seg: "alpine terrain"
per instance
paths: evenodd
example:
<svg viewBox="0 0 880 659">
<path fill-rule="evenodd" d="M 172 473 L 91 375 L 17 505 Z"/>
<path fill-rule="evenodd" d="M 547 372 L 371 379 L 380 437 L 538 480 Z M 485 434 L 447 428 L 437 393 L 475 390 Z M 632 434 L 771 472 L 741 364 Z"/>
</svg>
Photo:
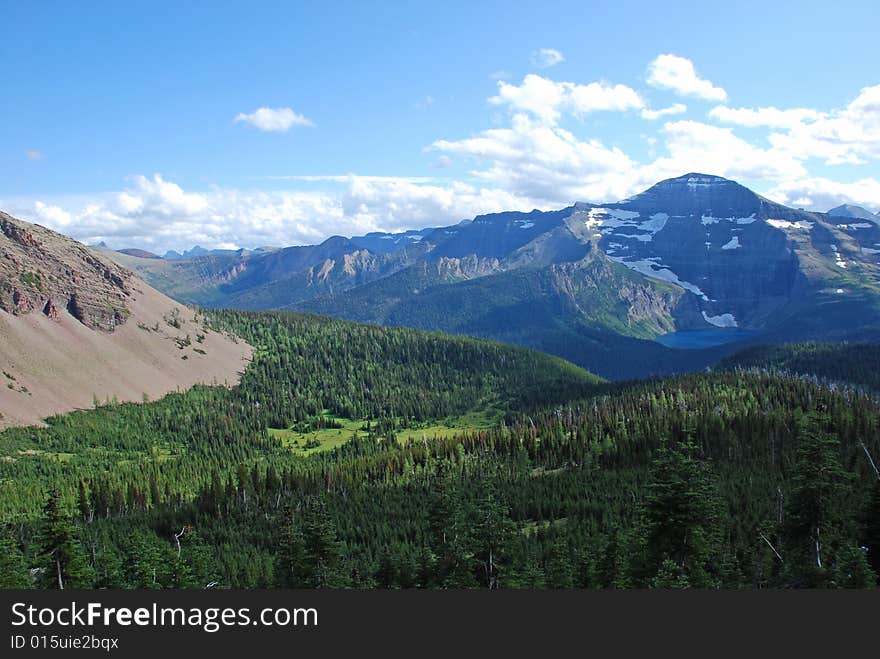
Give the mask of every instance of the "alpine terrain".
<svg viewBox="0 0 880 659">
<path fill-rule="evenodd" d="M 449 227 L 350 238 L 333 237 L 319 245 L 174 259 L 146 259 L 115 253 L 111 256 L 136 271 L 161 290 L 181 301 L 215 307 L 305 310 L 354 320 L 446 331 L 508 341 L 554 353 L 605 376 L 617 379 L 705 367 L 739 345 L 797 340 L 848 340 L 875 337 L 880 333 L 880 225 L 848 206 L 826 213 L 807 212 L 777 204 L 726 178 L 693 173 L 661 182 L 635 197 L 612 203 L 578 203 L 558 211 L 509 212 L 480 216 Z"/>
</svg>

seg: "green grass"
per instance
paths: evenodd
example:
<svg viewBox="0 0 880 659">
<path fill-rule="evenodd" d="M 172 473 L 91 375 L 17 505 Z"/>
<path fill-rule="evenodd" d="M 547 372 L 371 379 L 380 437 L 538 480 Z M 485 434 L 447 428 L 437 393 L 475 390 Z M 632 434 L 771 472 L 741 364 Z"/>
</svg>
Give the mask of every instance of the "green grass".
<svg viewBox="0 0 880 659">
<path fill-rule="evenodd" d="M 366 433 L 367 421 L 336 417 L 332 417 L 342 428 L 328 428 L 307 432 L 300 432 L 290 429 L 269 428 L 268 433 L 285 447 L 298 454 L 305 456 L 320 452 L 333 450 L 349 441 L 355 433 Z M 472 412 L 461 416 L 432 422 L 428 422 L 403 429 L 398 429 L 395 434 L 398 442 L 404 444 L 413 440 L 428 440 L 492 428 L 496 422 L 496 414 L 485 412 Z"/>
<path fill-rule="evenodd" d="M 327 428 L 309 432 L 298 432 L 294 430 L 270 428 L 268 430 L 270 436 L 278 439 L 283 446 L 303 455 L 309 455 L 316 452 L 331 450 L 349 441 L 355 432 L 361 432 L 365 425 L 364 421 L 334 417 L 334 420 L 343 426 L 342 428 Z M 305 448 L 307 443 L 318 443 L 318 446 L 311 448 Z"/>
</svg>

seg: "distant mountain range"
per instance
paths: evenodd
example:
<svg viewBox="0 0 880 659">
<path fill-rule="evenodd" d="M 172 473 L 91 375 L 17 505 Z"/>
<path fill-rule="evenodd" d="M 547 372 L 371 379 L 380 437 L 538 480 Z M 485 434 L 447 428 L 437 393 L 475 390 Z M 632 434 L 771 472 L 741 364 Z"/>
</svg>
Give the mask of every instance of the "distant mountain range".
<svg viewBox="0 0 880 659">
<path fill-rule="evenodd" d="M 509 341 L 560 355 L 606 377 L 626 378 L 700 367 L 747 343 L 817 339 L 846 340 L 880 336 L 880 224 L 846 205 L 828 213 L 807 212 L 777 204 L 728 179 L 694 173 L 661 182 L 628 200 L 603 204 L 578 203 L 557 211 L 508 212 L 485 215 L 450 226 L 393 234 L 376 233 L 354 238 L 333 237 L 318 245 L 262 251 L 209 254 L 183 259 L 146 259 L 124 253 L 113 256 L 165 293 L 181 301 L 212 307 L 303 310 L 361 321 L 447 331 Z"/>
</svg>

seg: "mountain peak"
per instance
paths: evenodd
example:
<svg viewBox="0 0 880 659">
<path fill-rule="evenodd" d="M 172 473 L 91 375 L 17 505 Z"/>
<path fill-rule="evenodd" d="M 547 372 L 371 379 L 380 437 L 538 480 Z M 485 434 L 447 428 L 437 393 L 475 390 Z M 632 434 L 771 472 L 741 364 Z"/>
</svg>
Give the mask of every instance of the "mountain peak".
<svg viewBox="0 0 880 659">
<path fill-rule="evenodd" d="M 729 206 L 750 207 L 760 204 L 760 196 L 738 183 L 720 176 L 695 172 L 691 172 L 681 176 L 660 181 L 646 190 L 621 202 L 625 205 L 659 205 L 658 210 L 668 208 L 682 210 L 687 207 L 690 213 L 698 208 L 720 210 Z"/>
<path fill-rule="evenodd" d="M 877 220 L 877 216 L 861 206 L 850 204 L 843 204 L 827 211 L 827 214 L 831 216 L 845 217 L 857 219 Z"/>
<path fill-rule="evenodd" d="M 720 176 L 695 172 L 691 172 L 662 182 L 661 180 L 660 184 L 671 182 L 678 182 L 706 184 L 726 184 L 735 183 L 734 181 Z"/>
</svg>

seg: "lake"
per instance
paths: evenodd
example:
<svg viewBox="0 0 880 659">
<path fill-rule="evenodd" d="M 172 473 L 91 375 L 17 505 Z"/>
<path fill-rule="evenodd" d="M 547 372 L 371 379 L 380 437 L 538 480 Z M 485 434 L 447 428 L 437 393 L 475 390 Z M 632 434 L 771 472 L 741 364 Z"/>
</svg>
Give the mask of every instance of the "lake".
<svg viewBox="0 0 880 659">
<path fill-rule="evenodd" d="M 754 336 L 758 333 L 753 330 L 734 328 L 727 328 L 723 329 L 701 330 L 691 330 L 675 332 L 660 336 L 655 339 L 660 344 L 670 348 L 681 349 L 696 349 L 707 348 L 743 340 Z"/>
</svg>

